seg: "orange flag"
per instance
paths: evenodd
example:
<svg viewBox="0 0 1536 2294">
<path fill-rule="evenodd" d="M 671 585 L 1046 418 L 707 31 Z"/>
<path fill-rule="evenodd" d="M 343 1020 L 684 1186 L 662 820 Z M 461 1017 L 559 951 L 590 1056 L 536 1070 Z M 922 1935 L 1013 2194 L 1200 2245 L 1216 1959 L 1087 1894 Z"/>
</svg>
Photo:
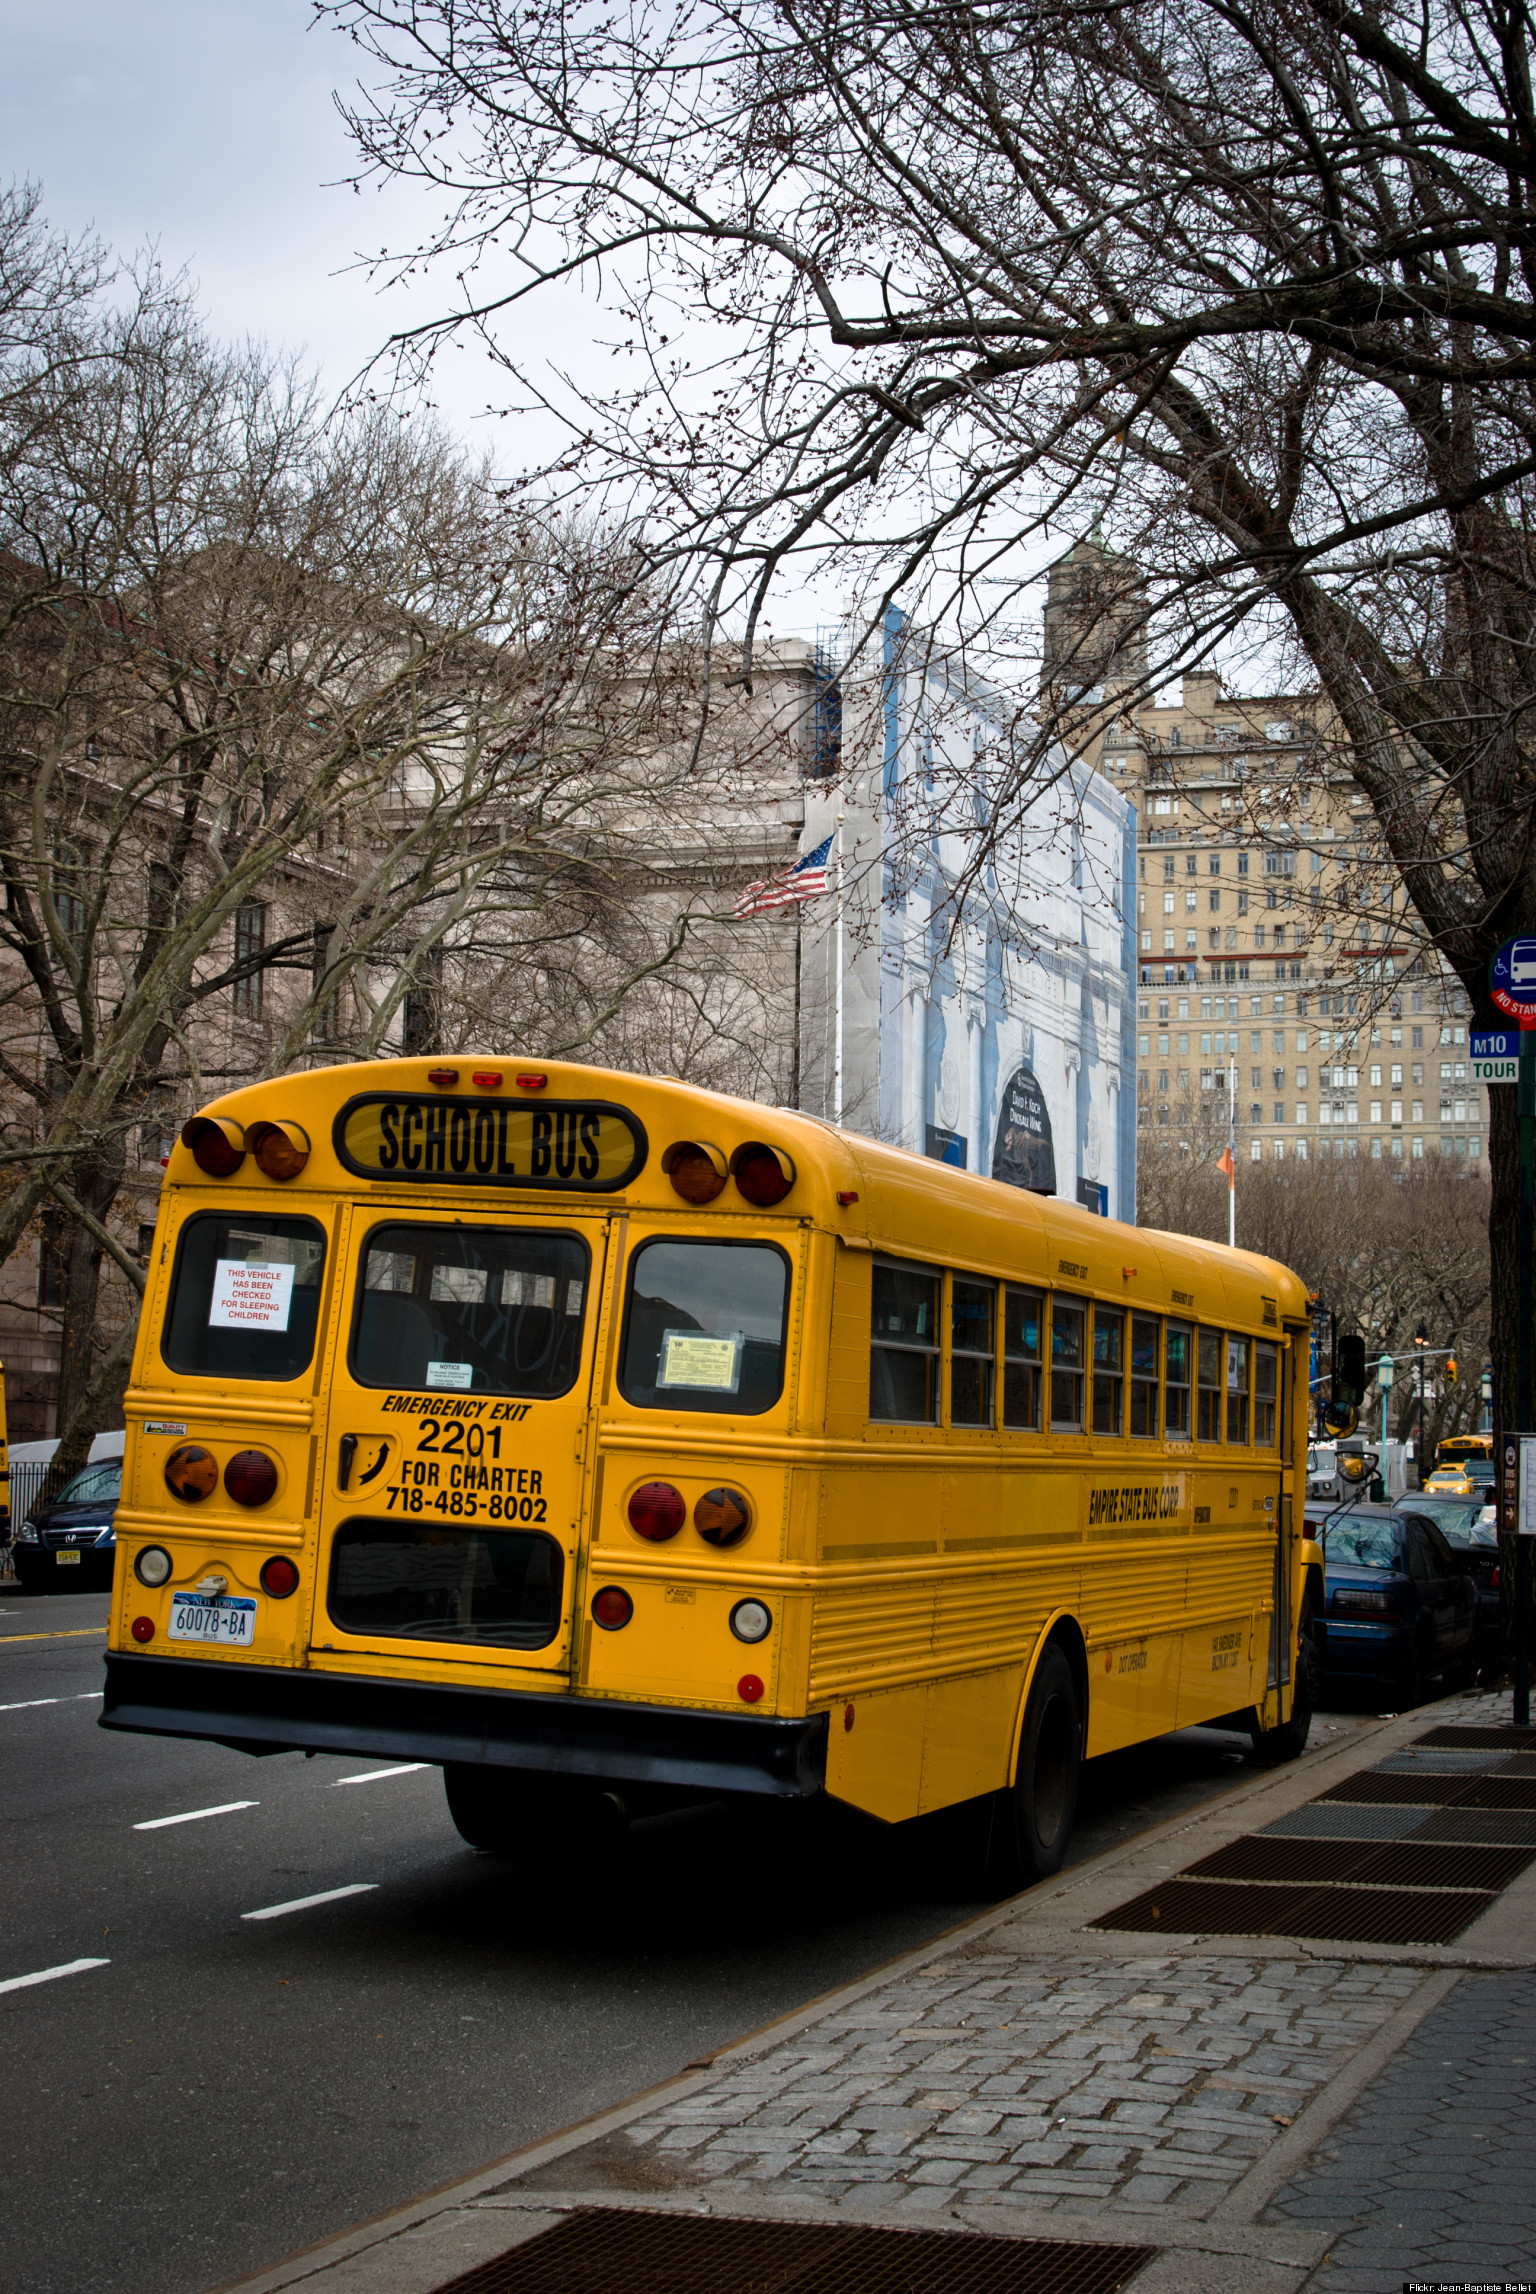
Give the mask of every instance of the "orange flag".
<svg viewBox="0 0 1536 2294">
<path fill-rule="evenodd" d="M 1226 1175 L 1230 1188 L 1235 1182 L 1235 1161 L 1229 1145 L 1219 1157 L 1217 1167 Z"/>
</svg>

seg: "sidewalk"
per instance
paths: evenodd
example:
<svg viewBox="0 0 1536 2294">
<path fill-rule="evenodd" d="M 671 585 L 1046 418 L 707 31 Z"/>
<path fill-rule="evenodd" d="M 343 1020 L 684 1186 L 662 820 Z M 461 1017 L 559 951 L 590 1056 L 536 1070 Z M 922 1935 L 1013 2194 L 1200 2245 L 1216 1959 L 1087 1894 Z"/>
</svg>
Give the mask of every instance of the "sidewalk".
<svg viewBox="0 0 1536 2294">
<path fill-rule="evenodd" d="M 249 2294 L 434 2294 L 467 2270 L 489 2290 L 556 2282 L 491 2260 L 563 2223 L 562 2238 L 687 2239 L 683 2221 L 751 2225 L 757 2247 L 799 2225 L 938 2231 L 952 2267 L 1016 2240 L 1017 2282 L 1073 2290 L 1134 2282 L 1135 2294 L 1380 2293 L 1408 2276 L 1515 2278 L 1536 2266 L 1536 1861 L 1535 1757 L 1503 1745 L 1437 1748 L 1414 1742 L 1443 1725 L 1508 1726 L 1509 1696 L 1459 1698 L 1365 1727 L 1279 1771 L 1246 1773 L 1230 1794 L 1025 1894 L 894 1965 L 725 2050 L 671 2083 L 378 2223 L 243 2282 Z M 1449 1942 L 1340 1941 L 1333 1931 L 1451 1930 Z M 1212 1932 L 1256 1923 L 1255 1901 L 1289 1935 Z M 716 2276 L 680 2270 L 700 2288 L 733 2283 L 725 2262 Z M 826 2260 L 802 2282 L 820 2289 L 841 2282 Z M 899 2242 L 921 2280 L 925 2240 Z M 1217 1872 L 1180 1878 L 1220 1850 Z M 1193 1930 L 1158 1932 L 1163 1911 Z M 604 2286 L 604 2272 L 559 2283 Z"/>
</svg>

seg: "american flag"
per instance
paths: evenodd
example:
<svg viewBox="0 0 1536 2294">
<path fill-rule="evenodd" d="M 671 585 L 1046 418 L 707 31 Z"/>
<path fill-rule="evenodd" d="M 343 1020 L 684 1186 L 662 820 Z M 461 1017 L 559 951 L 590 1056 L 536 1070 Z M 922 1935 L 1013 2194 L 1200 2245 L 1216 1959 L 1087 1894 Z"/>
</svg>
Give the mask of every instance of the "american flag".
<svg viewBox="0 0 1536 2294">
<path fill-rule="evenodd" d="M 828 890 L 827 865 L 834 838 L 830 834 L 812 851 L 770 879 L 749 884 L 737 899 L 734 914 L 741 918 L 787 906 L 823 895 Z"/>
</svg>

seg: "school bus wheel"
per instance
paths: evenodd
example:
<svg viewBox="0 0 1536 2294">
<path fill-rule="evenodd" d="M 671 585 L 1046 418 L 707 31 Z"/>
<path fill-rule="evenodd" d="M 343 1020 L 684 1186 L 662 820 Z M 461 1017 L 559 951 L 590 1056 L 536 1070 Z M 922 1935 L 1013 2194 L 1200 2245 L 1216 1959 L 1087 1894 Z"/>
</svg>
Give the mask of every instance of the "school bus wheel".
<svg viewBox="0 0 1536 2294">
<path fill-rule="evenodd" d="M 1014 1783 L 998 1795 L 993 1824 L 991 1865 L 994 1879 L 1003 1886 L 1020 1887 L 1055 1874 L 1063 1863 L 1074 1821 L 1081 1763 L 1082 1723 L 1076 1684 L 1067 1653 L 1054 1641 L 1040 1657 L 1027 1701 Z"/>
<path fill-rule="evenodd" d="M 474 1848 L 494 1855 L 534 1860 L 554 1850 L 596 1845 L 627 1830 L 630 1808 L 621 1792 L 600 1783 L 472 1764 L 444 1764 L 444 1785 L 450 1816 L 461 1837 Z"/>
</svg>

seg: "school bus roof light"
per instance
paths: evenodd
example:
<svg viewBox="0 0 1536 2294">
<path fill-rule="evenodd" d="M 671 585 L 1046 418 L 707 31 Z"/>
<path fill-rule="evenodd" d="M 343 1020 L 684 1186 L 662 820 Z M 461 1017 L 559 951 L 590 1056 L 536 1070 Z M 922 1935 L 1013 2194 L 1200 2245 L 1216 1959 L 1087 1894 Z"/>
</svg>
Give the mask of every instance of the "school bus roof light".
<svg viewBox="0 0 1536 2294">
<path fill-rule="evenodd" d="M 247 1150 L 246 1134 L 242 1125 L 229 1119 L 198 1115 L 188 1119 L 181 1132 L 181 1143 L 190 1150 L 199 1169 L 210 1177 L 225 1178 L 233 1175 L 244 1161 Z"/>
<path fill-rule="evenodd" d="M 499 1088 L 503 1081 L 502 1071 L 498 1070 L 472 1071 L 471 1081 L 477 1088 L 488 1090 Z"/>
<path fill-rule="evenodd" d="M 547 1074 L 535 1072 L 519 1073 L 515 1076 L 515 1082 L 520 1089 L 535 1091 L 545 1089 L 548 1079 Z"/>
<path fill-rule="evenodd" d="M 795 1170 L 792 1160 L 782 1151 L 762 1142 L 750 1142 L 737 1149 L 731 1159 L 731 1168 L 738 1190 L 748 1202 L 759 1208 L 770 1208 L 784 1199 L 794 1184 Z"/>
<path fill-rule="evenodd" d="M 269 1178 L 283 1183 L 296 1178 L 306 1166 L 311 1152 L 311 1143 L 308 1135 L 300 1125 L 291 1121 L 267 1119 L 253 1124 L 246 1135 L 247 1143 L 258 1168 Z"/>
<path fill-rule="evenodd" d="M 458 1083 L 458 1073 L 457 1069 L 442 1068 L 432 1068 L 427 1071 L 427 1081 L 435 1087 L 441 1089 L 451 1088 Z"/>
<path fill-rule="evenodd" d="M 660 1160 L 662 1169 L 669 1177 L 674 1190 L 686 1201 L 696 1206 L 715 1200 L 724 1187 L 729 1169 L 728 1161 L 722 1150 L 706 1141 L 685 1140 L 672 1143 L 664 1150 Z"/>
</svg>

